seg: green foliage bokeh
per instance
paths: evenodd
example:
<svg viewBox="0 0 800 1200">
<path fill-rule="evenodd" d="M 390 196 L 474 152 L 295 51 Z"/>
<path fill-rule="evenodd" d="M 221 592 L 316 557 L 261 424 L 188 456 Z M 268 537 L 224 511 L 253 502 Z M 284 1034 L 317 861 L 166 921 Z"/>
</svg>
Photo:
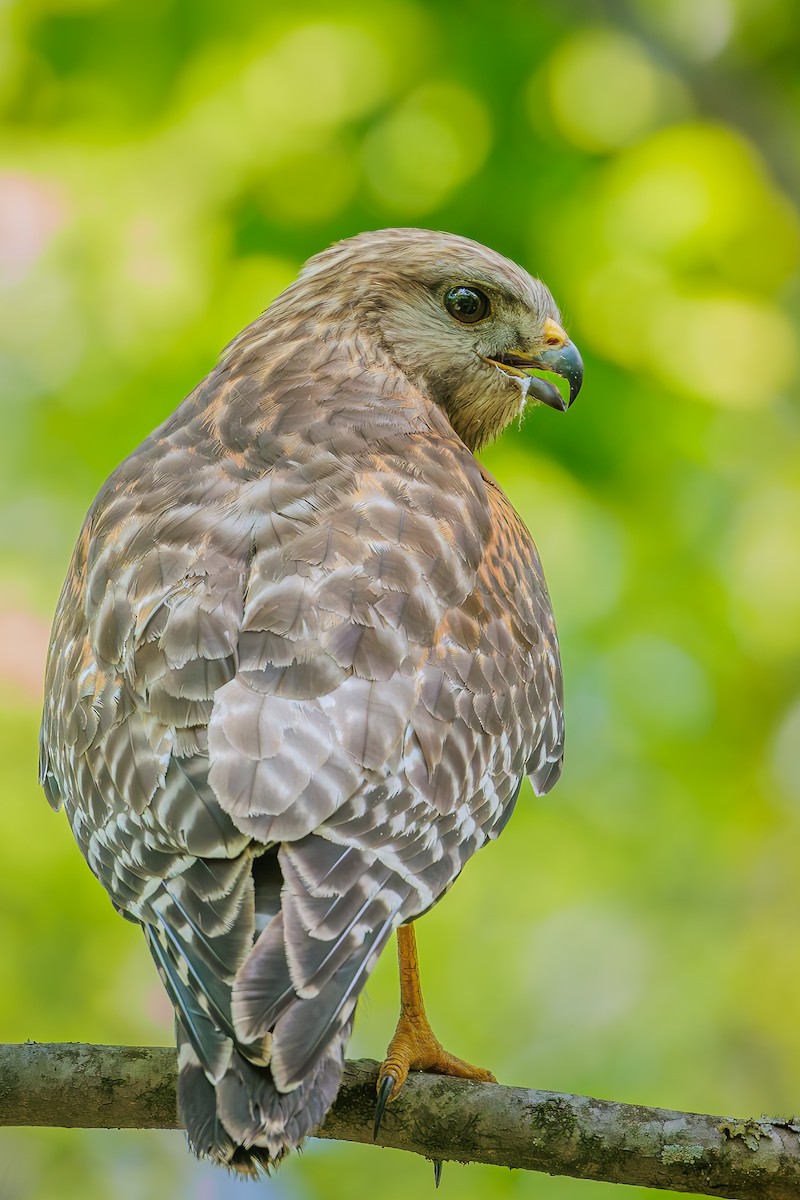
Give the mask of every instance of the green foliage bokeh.
<svg viewBox="0 0 800 1200">
<path fill-rule="evenodd" d="M 450 1049 L 492 1067 L 503 1082 L 692 1110 L 755 1115 L 800 1109 L 800 960 L 798 956 L 800 793 L 800 432 L 797 315 L 800 253 L 797 6 L 790 0 L 680 0 L 547 4 L 519 0 L 265 5 L 255 0 L 19 0 L 0 6 L 0 856 L 0 1038 L 138 1043 L 171 1040 L 171 1018 L 141 937 L 117 917 L 36 785 L 37 729 L 47 628 L 81 518 L 103 479 L 209 369 L 221 347 L 287 284 L 308 254 L 361 229 L 410 223 L 464 233 L 497 248 L 547 280 L 586 359 L 586 387 L 567 417 L 539 410 L 484 455 L 532 529 L 543 557 L 559 623 L 566 675 L 568 742 L 565 778 L 545 800 L 524 792 L 506 836 L 480 856 L 419 930 L 425 987 L 434 1026 Z M 389 1151 L 314 1142 L 269 1184 L 240 1184 L 189 1159 L 179 1134 L 0 1131 L 2 1200 L 148 1195 L 218 1198 L 266 1192 L 311 1200 L 395 1199 L 431 1185 L 426 1164 Z M 610 1186 L 448 1165 L 443 1195 L 601 1200 Z M 351 1052 L 380 1057 L 397 1015 L 392 953 L 385 954 L 361 1007 Z"/>
</svg>

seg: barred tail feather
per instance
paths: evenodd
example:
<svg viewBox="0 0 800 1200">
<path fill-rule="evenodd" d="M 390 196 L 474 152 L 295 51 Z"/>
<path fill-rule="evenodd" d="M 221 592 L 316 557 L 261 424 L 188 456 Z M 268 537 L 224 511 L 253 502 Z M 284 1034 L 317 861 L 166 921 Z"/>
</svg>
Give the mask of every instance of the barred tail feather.
<svg viewBox="0 0 800 1200">
<path fill-rule="evenodd" d="M 351 1019 L 328 1046 L 300 1085 L 288 1093 L 278 1091 L 269 1068 L 252 1064 L 232 1046 L 230 1066 L 216 1084 L 209 1080 L 191 1043 L 179 1026 L 178 1112 L 192 1149 L 198 1157 L 207 1158 L 238 1173 L 253 1177 L 276 1165 L 322 1123 L 339 1090 L 344 1066 L 344 1054 L 352 1025 Z"/>
<path fill-rule="evenodd" d="M 217 1104 L 220 1117 L 225 1127 L 242 1147 L 260 1149 L 259 1161 L 264 1162 L 264 1150 L 269 1163 L 278 1163 L 288 1151 L 298 1147 L 309 1133 L 322 1123 L 339 1090 L 344 1066 L 344 1053 L 352 1025 L 350 1020 L 331 1042 L 300 1084 L 290 1092 L 279 1092 L 269 1068 L 257 1068 L 235 1051 L 229 1070 L 217 1086 Z"/>
<path fill-rule="evenodd" d="M 235 1167 L 236 1144 L 220 1120 L 217 1108 L 216 1089 L 204 1070 L 201 1062 L 179 1019 L 176 1023 L 178 1051 L 178 1071 L 177 1094 L 179 1118 L 187 1132 L 191 1148 L 198 1157 L 211 1159 L 221 1165 Z M 244 1163 L 239 1169 L 254 1175 L 255 1169 L 249 1171 Z"/>
<path fill-rule="evenodd" d="M 311 836 L 281 848 L 256 870 L 256 913 L 261 915 L 261 931 L 233 977 L 224 981 L 226 997 L 218 996 L 219 976 L 211 988 L 198 964 L 198 940 L 167 938 L 169 953 L 161 959 L 183 966 L 176 979 L 166 978 L 179 1008 L 179 1111 L 195 1153 L 250 1176 L 277 1163 L 323 1121 L 339 1090 L 357 999 L 384 945 L 400 920 L 410 888 L 373 854 Z M 201 941 L 202 958 L 210 960 L 211 947 Z M 203 1004 L 188 1003 L 199 988 Z M 199 1025 L 197 1008 L 207 1021 Z"/>
</svg>

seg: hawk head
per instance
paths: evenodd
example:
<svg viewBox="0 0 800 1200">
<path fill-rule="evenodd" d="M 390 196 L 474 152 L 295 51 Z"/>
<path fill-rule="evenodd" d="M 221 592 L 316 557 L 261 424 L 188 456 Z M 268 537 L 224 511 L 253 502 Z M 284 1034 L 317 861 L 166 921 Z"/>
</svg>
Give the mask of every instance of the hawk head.
<svg viewBox="0 0 800 1200">
<path fill-rule="evenodd" d="M 582 384 L 583 366 L 579 353 L 562 328 L 557 307 L 547 287 L 511 261 L 477 243 L 459 236 L 417 229 L 392 229 L 366 233 L 338 243 L 310 260 L 286 295 L 293 307 L 313 288 L 315 317 L 322 324 L 352 322 L 362 335 L 368 330 L 382 351 L 408 376 L 445 409 L 456 432 L 472 450 L 498 435 L 532 398 L 563 412 L 574 399 Z M 530 373 L 537 370 L 551 371 L 568 381 L 568 402 L 554 384 Z"/>
</svg>

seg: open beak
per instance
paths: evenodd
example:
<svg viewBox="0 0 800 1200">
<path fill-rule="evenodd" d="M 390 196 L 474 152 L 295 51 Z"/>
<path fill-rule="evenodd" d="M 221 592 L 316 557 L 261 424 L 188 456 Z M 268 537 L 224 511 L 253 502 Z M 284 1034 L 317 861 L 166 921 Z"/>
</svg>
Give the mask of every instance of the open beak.
<svg viewBox="0 0 800 1200">
<path fill-rule="evenodd" d="M 532 357 L 519 352 L 509 352 L 487 360 L 493 363 L 509 374 L 529 379 L 525 394 L 532 395 L 538 400 L 559 411 L 565 411 L 572 404 L 579 392 L 583 381 L 583 363 L 579 352 L 561 328 L 549 318 L 545 325 L 545 331 L 549 348 Z M 560 391 L 553 383 L 527 374 L 532 370 L 550 371 L 564 378 L 569 384 L 569 401 L 565 401 Z"/>
</svg>

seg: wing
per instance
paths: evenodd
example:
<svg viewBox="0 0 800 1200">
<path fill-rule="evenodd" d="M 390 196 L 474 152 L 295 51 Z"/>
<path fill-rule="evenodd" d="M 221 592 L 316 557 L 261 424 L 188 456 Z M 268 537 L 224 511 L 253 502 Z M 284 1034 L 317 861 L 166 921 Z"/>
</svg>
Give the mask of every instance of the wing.
<svg viewBox="0 0 800 1200">
<path fill-rule="evenodd" d="M 477 848 L 503 828 L 526 769 L 543 789 L 551 783 L 561 756 L 560 675 L 549 603 L 533 545 L 499 489 L 485 477 L 437 408 L 387 386 L 383 395 L 324 384 L 322 394 L 284 372 L 281 388 L 224 373 L 209 383 L 111 477 L 87 520 L 59 607 L 50 654 L 41 770 L 51 804 L 64 800 L 78 843 L 119 909 L 144 925 L 153 956 L 202 1068 L 228 1096 L 225 1126 L 245 1141 L 258 1137 L 240 1111 L 242 1066 L 232 1073 L 232 1056 L 269 1065 L 280 1093 L 298 1088 L 346 1033 L 360 989 L 393 928 L 435 904 Z"/>
<path fill-rule="evenodd" d="M 217 693 L 209 729 L 212 787 L 236 825 L 260 841 L 281 843 L 282 905 L 237 976 L 232 999 L 235 1026 L 247 1040 L 272 1036 L 271 1070 L 281 1089 L 295 1088 L 327 1043 L 350 1018 L 361 987 L 392 930 L 436 904 L 474 852 L 503 829 L 526 771 L 541 792 L 553 784 L 561 766 L 563 733 L 560 664 L 550 605 L 535 547 L 506 498 L 458 442 L 433 432 L 404 442 L 400 454 L 383 447 L 380 464 L 359 476 L 358 488 L 332 500 L 312 529 L 253 560 L 242 629 L 239 673 Z"/>
</svg>

